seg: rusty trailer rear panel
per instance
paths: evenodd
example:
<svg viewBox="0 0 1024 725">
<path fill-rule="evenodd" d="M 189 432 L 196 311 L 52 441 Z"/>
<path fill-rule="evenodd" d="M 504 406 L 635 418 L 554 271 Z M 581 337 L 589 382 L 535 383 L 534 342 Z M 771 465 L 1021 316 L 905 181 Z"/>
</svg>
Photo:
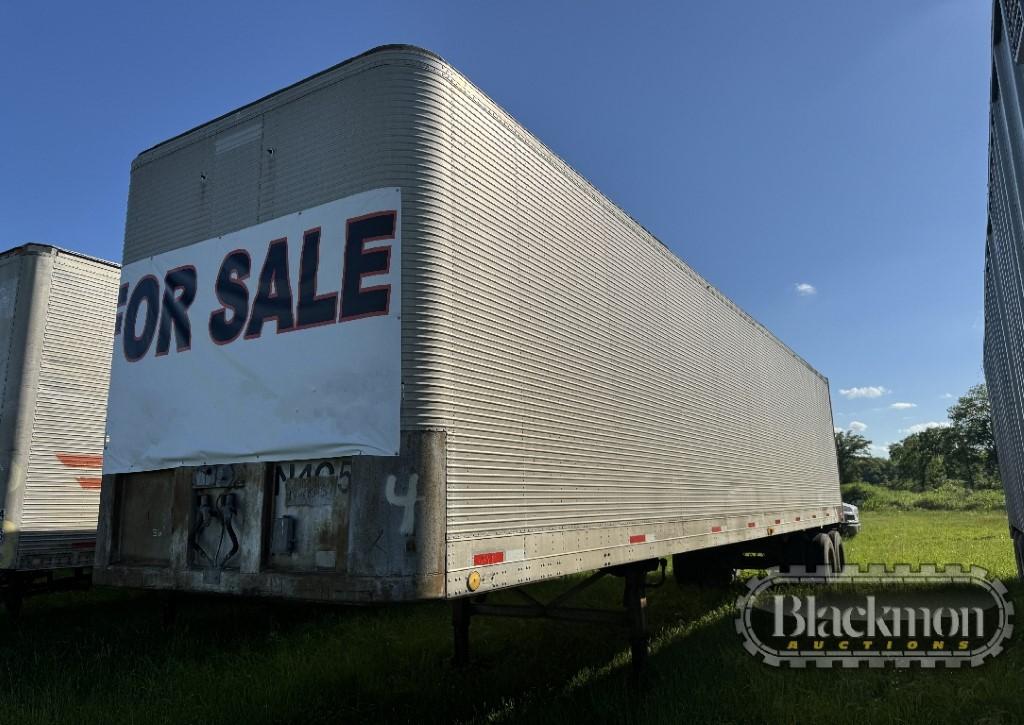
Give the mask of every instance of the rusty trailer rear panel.
<svg viewBox="0 0 1024 725">
<path fill-rule="evenodd" d="M 199 467 L 107 476 L 104 482 L 98 560 L 112 563 L 95 572 L 97 581 L 110 585 L 352 602 L 396 601 L 435 598 L 444 596 L 444 433 L 404 433 L 400 457 L 357 456 L 349 459 Z M 230 534 L 224 525 L 200 527 L 201 500 L 209 496 L 209 506 L 223 510 L 225 496 L 235 497 Z"/>
</svg>

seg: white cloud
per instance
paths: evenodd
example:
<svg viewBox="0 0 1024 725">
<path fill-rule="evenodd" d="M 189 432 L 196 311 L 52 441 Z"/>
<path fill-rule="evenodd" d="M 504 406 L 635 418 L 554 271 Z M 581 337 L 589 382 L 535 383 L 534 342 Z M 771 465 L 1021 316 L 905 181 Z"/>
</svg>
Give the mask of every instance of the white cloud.
<svg viewBox="0 0 1024 725">
<path fill-rule="evenodd" d="M 840 433 L 844 432 L 842 428 L 835 426 L 834 427 L 834 432 L 836 433 Z"/>
<path fill-rule="evenodd" d="M 849 426 L 848 426 L 851 431 L 858 434 L 864 432 L 868 427 L 865 423 L 855 420 L 850 422 Z"/>
<path fill-rule="evenodd" d="M 889 407 L 895 410 L 905 410 L 917 407 L 917 404 L 909 402 L 893 402 Z"/>
<path fill-rule="evenodd" d="M 901 429 L 901 432 L 909 435 L 919 433 L 932 428 L 943 428 L 948 427 L 952 424 L 948 421 L 932 421 L 916 424 L 904 429 Z"/>
<path fill-rule="evenodd" d="M 947 392 L 940 396 L 941 399 L 952 399 L 954 396 L 950 393 Z"/>
<path fill-rule="evenodd" d="M 806 282 L 801 282 L 794 285 L 796 293 L 801 296 L 811 296 L 816 294 L 817 292 L 816 288 L 812 285 Z"/>
<path fill-rule="evenodd" d="M 873 444 L 868 447 L 871 453 L 874 457 L 888 458 L 889 454 L 888 447 L 889 444 L 881 445 L 877 444 Z"/>
<path fill-rule="evenodd" d="M 876 398 L 891 392 L 883 386 L 865 386 L 861 387 L 856 387 L 845 389 L 840 389 L 839 393 L 849 399 L 860 398 Z"/>
</svg>

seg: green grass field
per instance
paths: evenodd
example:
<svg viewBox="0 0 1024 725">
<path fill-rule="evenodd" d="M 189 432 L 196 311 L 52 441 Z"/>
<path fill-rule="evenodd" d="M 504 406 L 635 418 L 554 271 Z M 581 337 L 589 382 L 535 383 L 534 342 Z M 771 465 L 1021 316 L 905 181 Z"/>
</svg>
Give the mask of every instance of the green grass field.
<svg viewBox="0 0 1024 725">
<path fill-rule="evenodd" d="M 133 723 L 394 722 L 701 722 L 1024 722 L 1024 649 L 1012 642 L 1003 654 L 975 670 L 779 670 L 761 664 L 743 651 L 732 618 L 736 591 L 720 592 L 681 591 L 671 582 L 649 594 L 653 639 L 649 670 L 642 691 L 632 693 L 627 682 L 629 659 L 623 633 L 592 625 L 482 618 L 473 623 L 474 666 L 460 671 L 450 668 L 450 612 L 441 603 L 362 609 L 206 598 L 185 599 L 176 626 L 164 628 L 155 596 L 104 590 L 32 598 L 17 623 L 0 612 L 0 723 Z M 849 542 L 850 562 L 979 564 L 1008 583 L 1019 608 L 1024 602 L 1024 588 L 1018 584 L 1003 514 L 931 512 L 865 513 L 863 533 Z M 591 605 L 616 606 L 621 595 L 617 580 L 609 580 L 589 595 Z M 564 583 L 537 587 L 542 593 L 556 592 Z"/>
</svg>

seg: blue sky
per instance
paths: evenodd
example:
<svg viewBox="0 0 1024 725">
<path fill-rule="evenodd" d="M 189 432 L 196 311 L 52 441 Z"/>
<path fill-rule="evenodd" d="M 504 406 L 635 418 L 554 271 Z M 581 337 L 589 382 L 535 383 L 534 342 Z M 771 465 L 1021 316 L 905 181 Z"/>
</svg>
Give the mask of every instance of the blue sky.
<svg viewBox="0 0 1024 725">
<path fill-rule="evenodd" d="M 376 45 L 397 42 L 418 44 L 440 53 L 625 210 L 831 379 L 836 425 L 860 424 L 876 445 L 900 439 L 911 426 L 942 421 L 953 396 L 981 380 L 982 276 L 986 184 L 989 4 L 983 0 L 780 2 L 770 3 L 627 3 L 340 3 L 336 2 L 0 3 L 0 130 L 6 142 L 0 162 L 0 247 L 38 240 L 113 259 L 120 257 L 130 161 L 146 147 Z"/>
</svg>

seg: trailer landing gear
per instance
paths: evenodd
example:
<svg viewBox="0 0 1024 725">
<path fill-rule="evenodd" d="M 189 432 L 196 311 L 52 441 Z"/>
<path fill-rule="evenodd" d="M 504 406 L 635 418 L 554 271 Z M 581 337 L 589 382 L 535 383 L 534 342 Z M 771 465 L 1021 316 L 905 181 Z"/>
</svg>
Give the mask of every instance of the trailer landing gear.
<svg viewBox="0 0 1024 725">
<path fill-rule="evenodd" d="M 661 585 L 665 579 L 666 560 L 652 559 L 606 568 L 595 572 L 548 602 L 541 601 L 521 587 L 510 590 L 524 600 L 524 604 L 487 604 L 485 595 L 455 599 L 453 603 L 454 664 L 461 667 L 469 663 L 469 634 L 472 617 L 489 616 L 531 618 L 598 623 L 626 626 L 632 655 L 631 677 L 633 684 L 637 684 L 647 659 L 649 638 L 646 609 L 647 605 L 646 590 Z M 624 581 L 623 610 L 612 610 L 565 606 L 570 599 L 608 575 L 621 577 Z M 661 580 L 656 584 L 647 583 L 647 574 L 661 568 Z"/>
</svg>

